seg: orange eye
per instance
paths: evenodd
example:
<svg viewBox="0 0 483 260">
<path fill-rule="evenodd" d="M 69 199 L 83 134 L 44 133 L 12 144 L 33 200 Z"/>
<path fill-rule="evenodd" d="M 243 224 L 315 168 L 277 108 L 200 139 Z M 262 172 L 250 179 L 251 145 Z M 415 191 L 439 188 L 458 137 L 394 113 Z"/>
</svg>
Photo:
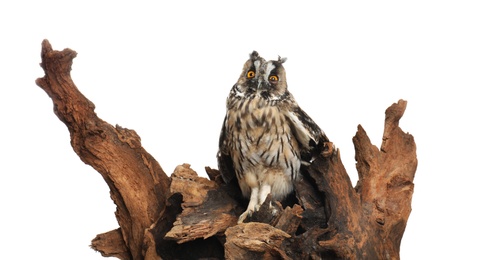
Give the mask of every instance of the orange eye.
<svg viewBox="0 0 483 260">
<path fill-rule="evenodd" d="M 275 75 L 273 75 L 269 77 L 269 81 L 273 82 L 277 82 L 279 80 L 277 76 Z"/>
<path fill-rule="evenodd" d="M 249 72 L 248 70 L 247 77 L 248 78 L 250 79 L 255 77 L 255 72 L 251 70 Z"/>
</svg>

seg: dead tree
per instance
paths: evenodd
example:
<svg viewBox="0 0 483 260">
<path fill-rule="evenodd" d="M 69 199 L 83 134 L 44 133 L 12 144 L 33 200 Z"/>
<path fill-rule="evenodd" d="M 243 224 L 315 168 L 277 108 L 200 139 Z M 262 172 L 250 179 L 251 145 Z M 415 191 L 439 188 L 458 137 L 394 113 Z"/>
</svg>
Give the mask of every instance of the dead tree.
<svg viewBox="0 0 483 260">
<path fill-rule="evenodd" d="M 94 111 L 95 107 L 76 87 L 70 76 L 71 66 L 77 52 L 71 50 L 55 51 L 46 39 L 42 42 L 41 65 L 46 75 L 35 82 L 53 99 L 54 112 L 67 127 L 70 133 L 72 147 L 83 162 L 90 165 L 100 173 L 110 188 L 111 197 L 117 206 L 115 214 L 120 228 L 96 236 L 90 245 L 104 256 L 114 256 L 120 259 L 305 259 L 399 259 L 400 244 L 411 209 L 411 201 L 414 187 L 413 180 L 417 166 L 416 147 L 413 137 L 402 131 L 398 124 L 406 108 L 406 101 L 401 100 L 386 109 L 385 127 L 381 149 L 372 145 L 363 128 L 359 126 L 353 141 L 355 148 L 359 181 L 354 189 L 341 161 L 338 149 L 328 158 L 321 155 L 303 172 L 301 180 L 295 184 L 295 194 L 282 204 L 276 201 L 277 214 L 273 215 L 268 210 L 267 202 L 251 218 L 249 223 L 237 224 L 237 218 L 246 206 L 235 183 L 224 183 L 217 169 L 205 168 L 210 179 L 200 177 L 187 164 L 178 166 L 171 176 L 167 176 L 159 164 L 141 145 L 140 139 L 134 130 L 113 126 L 99 118 Z"/>
</svg>

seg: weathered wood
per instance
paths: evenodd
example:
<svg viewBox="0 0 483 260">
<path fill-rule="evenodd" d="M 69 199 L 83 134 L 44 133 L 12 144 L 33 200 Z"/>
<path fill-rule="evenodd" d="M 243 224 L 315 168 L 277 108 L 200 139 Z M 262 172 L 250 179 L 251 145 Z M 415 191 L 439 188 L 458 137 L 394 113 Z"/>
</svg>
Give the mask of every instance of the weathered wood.
<svg viewBox="0 0 483 260">
<path fill-rule="evenodd" d="M 270 195 L 260 209 L 247 219 L 254 222 L 237 224 L 237 218 L 247 205 L 247 200 L 242 198 L 236 179 L 224 184 L 218 170 L 207 167 L 206 171 L 211 180 L 200 177 L 186 164 L 178 166 L 172 176 L 168 177 L 154 158 L 142 148 L 139 136 L 132 130 L 110 125 L 96 116 L 94 105 L 77 89 L 70 76 L 72 61 L 77 54 L 69 49 L 54 51 L 46 39 L 42 44 L 42 66 L 46 75 L 35 82 L 51 97 L 54 104 L 54 112 L 67 127 L 71 135 L 71 145 L 83 162 L 89 164 L 101 174 L 111 190 L 111 197 L 117 206 L 116 215 L 120 228 L 98 235 L 92 242 L 92 247 L 104 256 L 113 256 L 124 259 L 291 259 L 399 259 L 400 244 L 411 209 L 411 200 L 414 187 L 413 180 L 417 166 L 416 147 L 413 137 L 400 129 L 399 121 L 404 113 L 407 103 L 401 100 L 387 109 L 386 114 L 383 142 L 380 149 L 373 145 L 361 125 L 353 139 L 356 152 L 357 168 L 360 180 L 354 188 L 340 159 L 340 151 L 332 146 L 317 157 L 311 165 L 302 169 L 302 178 L 294 184 L 295 192 L 282 202 L 272 201 Z"/>
<path fill-rule="evenodd" d="M 69 49 L 58 51 L 53 50 L 49 42 L 44 39 L 41 53 L 42 61 L 41 66 L 45 72 L 45 76 L 36 80 L 37 85 L 41 87 L 51 98 L 54 104 L 54 112 L 61 121 L 65 123 L 70 133 L 72 147 L 83 162 L 90 165 L 100 173 L 110 188 L 111 197 L 117 206 L 115 215 L 119 223 L 123 239 L 129 253 L 133 259 L 143 259 L 143 248 L 144 232 L 158 217 L 160 213 L 164 210 L 166 197 L 169 187 L 170 180 L 153 157 L 142 148 L 139 136 L 132 130 L 126 129 L 119 126 L 114 127 L 98 117 L 94 111 L 95 107 L 76 87 L 70 76 L 72 61 L 76 56 L 76 52 Z M 91 245 L 96 249 L 95 244 Z"/>
<path fill-rule="evenodd" d="M 172 179 L 170 190 L 171 194 L 179 193 L 183 196 L 182 209 L 182 213 L 178 215 L 171 230 L 165 235 L 165 239 L 178 241 L 176 243 L 183 243 L 200 238 L 205 239 L 218 234 L 223 234 L 227 228 L 236 224 L 238 219 L 234 211 L 237 205 L 237 203 L 221 190 L 216 183 L 205 178 L 198 177 L 197 173 L 190 168 L 188 164 L 184 164 L 177 167 L 171 177 Z"/>
<path fill-rule="evenodd" d="M 327 221 L 327 228 L 322 231 L 324 236 L 319 242 L 319 247 L 315 251 L 319 251 L 322 256 L 334 255 L 338 258 L 345 259 L 378 259 L 376 258 L 371 258 L 371 252 L 363 252 L 362 246 L 367 242 L 362 236 L 365 236 L 364 231 L 359 222 L 363 215 L 357 194 L 353 187 L 340 158 L 338 149 L 330 158 L 326 159 L 319 156 L 309 168 L 308 171 L 310 175 L 314 180 L 320 192 L 326 194 L 328 212 Z M 362 254 L 369 254 L 367 257 Z"/>
<path fill-rule="evenodd" d="M 297 230 L 298 229 L 302 219 L 302 215 L 301 215 L 303 211 L 302 207 L 297 204 L 295 204 L 292 208 L 288 206 L 281 212 L 280 216 L 274 226 L 275 227 L 287 233 L 287 234 L 294 235 Z"/>
<path fill-rule="evenodd" d="M 367 224 L 366 229 L 372 231 L 371 235 L 376 239 L 375 243 L 379 243 L 378 256 L 389 256 L 393 258 L 399 258 L 400 243 L 411 211 L 411 204 L 414 187 L 413 181 L 417 167 L 416 145 L 413 136 L 403 132 L 399 125 L 399 121 L 403 115 L 407 105 L 407 101 L 399 100 L 399 102 L 392 105 L 386 110 L 385 124 L 383 136 L 383 142 L 380 150 L 373 146 L 363 128 L 359 126 L 356 135 L 353 139 L 356 152 L 357 168 L 359 175 L 359 180 L 356 189 L 360 197 Z"/>
<path fill-rule="evenodd" d="M 251 222 L 249 223 L 243 223 L 230 228 L 225 233 L 226 237 L 225 250 L 225 255 L 226 259 L 290 259 L 280 248 L 283 240 L 290 237 L 290 235 L 266 223 Z"/>
<path fill-rule="evenodd" d="M 130 259 L 131 255 L 128 249 L 125 244 L 120 228 L 104 233 L 98 234 L 92 241 L 91 247 L 101 253 L 102 256 L 107 257 L 116 257 L 120 259 Z"/>
</svg>

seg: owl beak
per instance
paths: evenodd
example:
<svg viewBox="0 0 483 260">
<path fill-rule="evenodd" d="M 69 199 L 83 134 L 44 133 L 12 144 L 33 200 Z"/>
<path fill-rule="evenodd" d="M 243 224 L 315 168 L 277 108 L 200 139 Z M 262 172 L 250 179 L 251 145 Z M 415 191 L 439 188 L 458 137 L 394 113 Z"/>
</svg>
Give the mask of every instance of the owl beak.
<svg viewBox="0 0 483 260">
<path fill-rule="evenodd" d="M 262 91 L 264 90 L 268 90 L 270 86 L 268 82 L 267 81 L 266 82 L 264 78 L 260 77 L 259 79 L 258 77 L 258 82 L 257 89 Z"/>
</svg>

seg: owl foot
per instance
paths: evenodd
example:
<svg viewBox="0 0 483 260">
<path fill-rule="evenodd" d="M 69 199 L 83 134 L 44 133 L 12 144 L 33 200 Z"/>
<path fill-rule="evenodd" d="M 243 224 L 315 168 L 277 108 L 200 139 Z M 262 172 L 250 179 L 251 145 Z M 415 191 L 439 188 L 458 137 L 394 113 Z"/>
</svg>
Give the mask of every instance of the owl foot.
<svg viewBox="0 0 483 260">
<path fill-rule="evenodd" d="M 269 209 L 269 210 L 272 215 L 272 216 L 276 216 L 279 210 L 278 209 L 278 208 L 273 206 L 270 200 Z"/>
<path fill-rule="evenodd" d="M 247 217 L 252 215 L 253 211 L 248 209 L 245 212 L 240 215 L 238 220 L 237 223 L 240 224 L 244 222 L 244 221 Z"/>
<path fill-rule="evenodd" d="M 240 215 L 237 223 L 239 224 L 244 222 L 247 218 L 251 221 L 254 220 L 251 218 L 255 218 L 255 220 L 260 217 L 259 211 L 268 212 L 272 215 L 275 216 L 278 211 L 278 208 L 274 207 L 272 204 L 271 200 L 271 196 L 269 196 L 266 201 L 262 204 L 256 204 L 252 210 L 250 207 L 244 212 Z M 266 213 L 261 213 L 264 214 Z"/>
<path fill-rule="evenodd" d="M 332 142 L 324 142 L 323 147 L 324 145 L 324 150 L 322 151 L 322 155 L 325 157 L 329 157 L 333 154 L 335 146 L 334 146 Z"/>
</svg>

